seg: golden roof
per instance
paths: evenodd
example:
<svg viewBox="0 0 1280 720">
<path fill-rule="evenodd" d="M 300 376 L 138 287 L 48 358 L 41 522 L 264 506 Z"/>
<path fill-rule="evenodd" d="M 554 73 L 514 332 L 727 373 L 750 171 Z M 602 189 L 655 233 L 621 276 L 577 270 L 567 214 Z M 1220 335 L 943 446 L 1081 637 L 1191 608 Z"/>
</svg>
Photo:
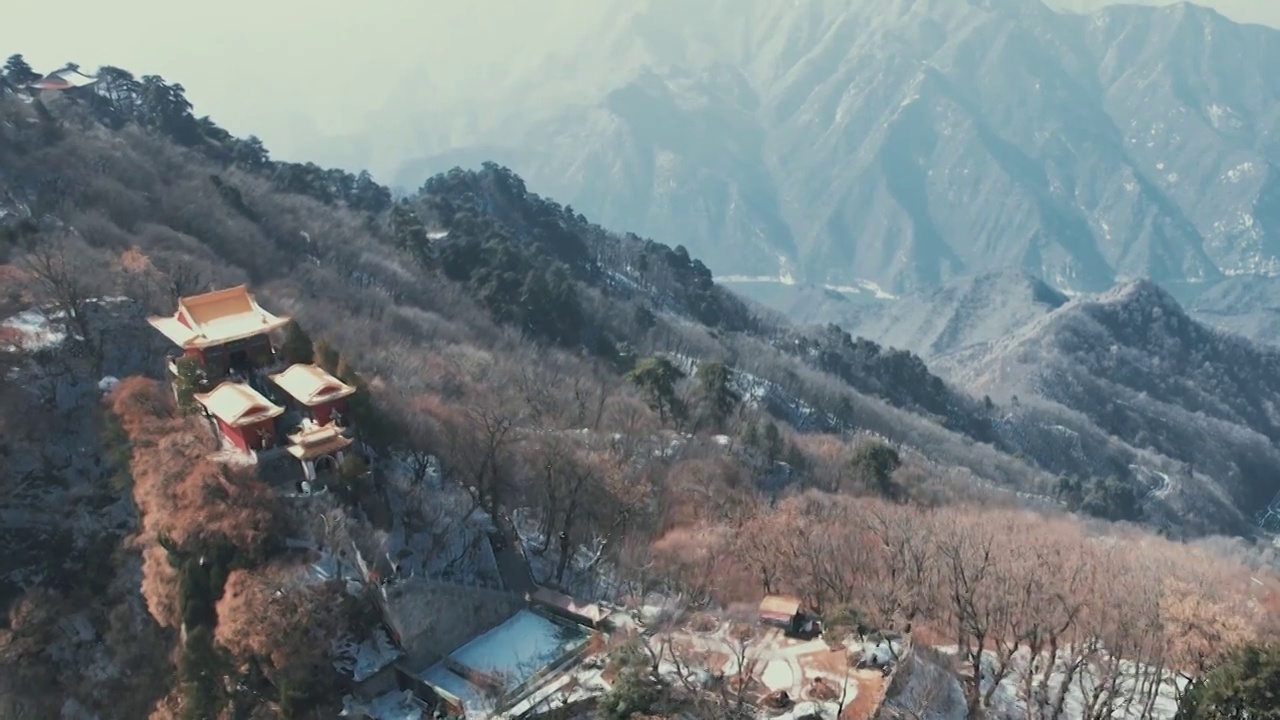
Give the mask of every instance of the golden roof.
<svg viewBox="0 0 1280 720">
<path fill-rule="evenodd" d="M 201 348 L 218 345 L 272 331 L 284 326 L 290 318 L 275 316 L 258 305 L 245 284 L 233 287 L 180 299 L 175 314 L 169 317 L 159 316 L 148 318 L 149 323 L 176 344 L 184 348 Z"/>
<path fill-rule="evenodd" d="M 356 388 L 342 382 L 314 364 L 294 364 L 282 372 L 269 376 L 274 383 L 288 394 L 307 406 L 312 406 L 346 397 L 356 392 Z"/>
<path fill-rule="evenodd" d="M 352 444 L 352 439 L 342 435 L 342 428 L 332 422 L 323 426 L 305 426 L 296 433 L 289 435 L 289 439 L 294 443 L 286 449 L 289 453 L 299 460 L 308 460 L 318 457 L 331 454 Z"/>
<path fill-rule="evenodd" d="M 342 436 L 343 428 L 333 421 L 325 425 L 316 425 L 310 422 L 300 426 L 299 430 L 287 436 L 293 443 L 304 446 L 308 446 L 323 443 L 335 437 Z"/>
<path fill-rule="evenodd" d="M 197 394 L 193 397 L 200 403 L 214 416 L 235 427 L 252 424 L 281 415 L 285 409 L 274 404 L 246 384 L 229 381 L 225 381 L 208 393 Z"/>
</svg>

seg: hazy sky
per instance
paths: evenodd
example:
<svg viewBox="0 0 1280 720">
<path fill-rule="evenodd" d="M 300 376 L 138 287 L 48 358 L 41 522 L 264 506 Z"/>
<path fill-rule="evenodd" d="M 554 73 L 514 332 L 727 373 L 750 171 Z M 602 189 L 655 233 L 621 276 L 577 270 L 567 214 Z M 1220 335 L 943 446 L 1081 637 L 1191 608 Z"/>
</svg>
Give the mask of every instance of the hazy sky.
<svg viewBox="0 0 1280 720">
<path fill-rule="evenodd" d="M 535 43 L 554 48 L 577 7 L 599 0 L 224 0 L 189 5 L 168 0 L 122 0 L 110 4 L 94 0 L 62 0 L 54 5 L 20 0 L 6 5 L 0 25 L 0 55 L 21 52 L 38 71 L 50 70 L 71 60 L 91 69 L 109 63 L 139 74 L 158 74 L 183 85 L 198 114 L 207 114 L 236 134 L 258 133 L 277 154 L 289 154 L 302 138 L 320 133 L 344 133 L 358 129 L 370 108 L 382 106 L 396 91 L 422 92 L 424 84 L 443 92 L 459 92 L 458 84 L 484 77 L 499 62 L 512 62 L 510 54 Z"/>
<path fill-rule="evenodd" d="M 532 62 L 545 53 L 570 50 L 584 27 L 609 4 L 608 0 L 227 0 L 189 5 L 171 0 L 62 0 L 54 4 L 20 0 L 6 3 L 0 30 L 0 54 L 23 53 L 37 70 L 48 70 L 72 60 L 89 69 L 110 63 L 140 74 L 156 73 L 185 86 L 198 114 L 208 114 L 234 134 L 259 134 L 278 157 L 299 159 L 321 136 L 356 133 L 366 126 L 366 117 L 411 94 L 414 99 L 401 107 L 421 108 L 435 96 L 457 101 L 513 63 Z M 1238 20 L 1280 24 L 1280 0 L 1205 0 Z M 1073 6 L 1098 6 L 1108 0 L 1058 0 Z"/>
<path fill-rule="evenodd" d="M 1215 8 L 1219 12 L 1240 22 L 1251 22 L 1271 25 L 1280 27 L 1280 0 L 1197 0 L 1194 4 Z M 1047 0 L 1050 5 L 1081 10 L 1091 10 L 1113 4 L 1123 4 L 1115 0 Z M 1124 3 L 1151 5 L 1167 5 L 1176 4 L 1177 0 L 1123 0 Z"/>
</svg>

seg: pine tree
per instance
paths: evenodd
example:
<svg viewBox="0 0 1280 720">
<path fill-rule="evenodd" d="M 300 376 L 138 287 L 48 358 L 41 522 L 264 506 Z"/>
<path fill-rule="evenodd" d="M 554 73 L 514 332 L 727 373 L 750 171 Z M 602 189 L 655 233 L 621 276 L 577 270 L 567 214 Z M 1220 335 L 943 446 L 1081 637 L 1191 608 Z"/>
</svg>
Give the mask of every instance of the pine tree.
<svg viewBox="0 0 1280 720">
<path fill-rule="evenodd" d="M 764 424 L 762 435 L 767 462 L 771 466 L 780 459 L 785 449 L 784 443 L 777 425 L 770 421 Z"/>
<path fill-rule="evenodd" d="M 391 206 L 392 196 L 389 189 L 377 183 L 367 171 L 361 171 L 354 181 L 349 202 L 352 206 L 370 213 L 379 213 Z"/>
<path fill-rule="evenodd" d="M 398 247 L 409 252 L 425 265 L 431 265 L 434 261 L 434 252 L 431 246 L 426 227 L 418 216 L 407 203 L 401 202 L 392 208 L 390 222 L 393 237 Z"/>
<path fill-rule="evenodd" d="M 166 83 L 162 77 L 154 75 L 148 75 L 141 78 L 139 90 L 139 107 L 138 120 L 141 124 L 162 131 L 176 141 L 185 145 L 192 145 L 200 141 L 201 137 L 198 124 L 191 113 L 192 106 L 185 96 L 185 88 L 179 83 Z"/>
<path fill-rule="evenodd" d="M 97 73 L 98 81 L 94 86 L 95 91 L 110 101 L 116 110 L 129 117 L 135 116 L 138 109 L 141 85 L 132 73 L 114 66 L 101 66 Z"/>
<path fill-rule="evenodd" d="M 360 456 L 354 453 L 348 453 L 344 457 L 337 471 L 336 484 L 349 498 L 354 499 L 358 497 L 362 491 L 368 476 L 368 468 Z"/>
<path fill-rule="evenodd" d="M 899 487 L 893 482 L 892 474 L 902 465 L 897 451 L 883 442 L 874 441 L 858 447 L 850 463 L 852 472 L 870 489 L 883 496 L 896 499 L 899 494 Z"/>
<path fill-rule="evenodd" d="M 741 400 L 731 382 L 731 371 L 721 362 L 705 362 L 700 365 L 696 375 L 701 393 L 706 403 L 708 414 L 716 430 L 722 428 Z"/>
<path fill-rule="evenodd" d="M 1248 645 L 1238 650 L 1222 664 L 1200 679 L 1196 680 L 1180 701 L 1176 720 L 1232 720 L 1243 718 L 1254 720 L 1280 720 L 1280 644 Z"/>
<path fill-rule="evenodd" d="M 315 349 L 311 339 L 296 321 L 291 319 L 283 329 L 283 338 L 280 349 L 286 361 L 291 364 L 312 362 L 315 356 Z"/>
<path fill-rule="evenodd" d="M 358 376 L 350 365 L 346 357 L 339 354 L 333 370 L 333 375 L 340 380 L 348 384 L 355 386 L 361 386 L 362 384 Z"/>
<path fill-rule="evenodd" d="M 339 353 L 329 345 L 326 340 L 322 339 L 315 342 L 313 346 L 313 362 L 319 367 L 332 374 L 336 373 L 340 357 Z"/>
<path fill-rule="evenodd" d="M 676 385 L 686 375 L 668 359 L 664 357 L 653 356 L 641 359 L 627 376 L 629 380 L 646 393 L 651 407 L 659 413 L 661 421 L 665 423 L 668 416 L 680 420 L 683 416 L 683 405 L 676 393 Z"/>
<path fill-rule="evenodd" d="M 257 136 L 251 135 L 236 144 L 232 152 L 232 159 L 235 164 L 250 170 L 261 170 L 267 168 L 271 163 L 268 150 Z"/>
<path fill-rule="evenodd" d="M 198 405 L 194 397 L 196 393 L 201 391 L 206 381 L 203 367 L 196 359 L 189 357 L 183 357 L 174 362 L 177 373 L 173 380 L 175 393 L 179 410 L 184 414 L 192 414 L 198 410 Z"/>
<path fill-rule="evenodd" d="M 198 627 L 188 632 L 179 665 L 182 694 L 182 720 L 206 720 L 217 717 L 227 702 L 222 689 L 222 681 L 226 665 L 214 644 L 211 631 L 206 627 Z"/>
<path fill-rule="evenodd" d="M 601 699 L 599 707 L 604 715 L 612 720 L 623 720 L 637 714 L 645 714 L 661 699 L 663 688 L 662 682 L 655 674 L 652 664 L 641 650 L 632 645 L 628 645 L 617 651 L 610 660 L 617 668 L 616 678 L 610 691 Z"/>
<path fill-rule="evenodd" d="M 21 54 L 14 54 L 9 57 L 4 65 L 3 72 L 6 79 L 17 86 L 23 86 L 40 79 L 40 75 L 34 71 Z"/>
</svg>

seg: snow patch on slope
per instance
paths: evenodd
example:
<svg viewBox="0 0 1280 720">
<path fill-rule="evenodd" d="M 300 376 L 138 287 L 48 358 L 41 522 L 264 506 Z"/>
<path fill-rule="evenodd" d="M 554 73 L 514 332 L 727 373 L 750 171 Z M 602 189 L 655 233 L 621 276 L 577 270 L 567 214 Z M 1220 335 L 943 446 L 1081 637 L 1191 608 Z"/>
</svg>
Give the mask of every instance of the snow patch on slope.
<svg viewBox="0 0 1280 720">
<path fill-rule="evenodd" d="M 63 316 L 59 313 L 47 313 L 37 309 L 29 309 L 0 322 L 0 349 L 19 349 L 31 351 L 53 348 L 61 344 L 66 338 L 66 332 L 55 324 Z"/>
<path fill-rule="evenodd" d="M 856 279 L 852 285 L 817 284 L 816 287 L 847 294 L 854 294 L 871 293 L 876 299 L 885 300 L 890 300 L 898 298 L 870 280 Z M 727 275 L 715 277 L 714 282 L 721 284 L 759 283 L 778 284 L 792 286 L 797 284 L 795 277 L 789 273 L 776 276 Z"/>
</svg>

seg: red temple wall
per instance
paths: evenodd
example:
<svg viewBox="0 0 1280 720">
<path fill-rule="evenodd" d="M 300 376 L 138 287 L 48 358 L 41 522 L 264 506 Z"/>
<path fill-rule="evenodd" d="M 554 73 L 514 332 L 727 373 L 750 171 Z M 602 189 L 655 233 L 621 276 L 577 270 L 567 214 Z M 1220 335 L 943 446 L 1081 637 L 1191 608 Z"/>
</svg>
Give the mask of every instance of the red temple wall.
<svg viewBox="0 0 1280 720">
<path fill-rule="evenodd" d="M 268 419 L 255 424 L 238 427 L 232 426 L 219 418 L 215 418 L 219 427 L 220 432 L 232 442 L 237 448 L 246 453 L 252 450 L 260 450 L 273 444 L 275 438 L 274 425 L 274 418 Z"/>
<path fill-rule="evenodd" d="M 313 418 L 317 424 L 324 425 L 329 423 L 335 410 L 341 417 L 342 424 L 346 425 L 347 411 L 345 398 L 337 400 L 318 404 L 311 407 Z"/>
</svg>

